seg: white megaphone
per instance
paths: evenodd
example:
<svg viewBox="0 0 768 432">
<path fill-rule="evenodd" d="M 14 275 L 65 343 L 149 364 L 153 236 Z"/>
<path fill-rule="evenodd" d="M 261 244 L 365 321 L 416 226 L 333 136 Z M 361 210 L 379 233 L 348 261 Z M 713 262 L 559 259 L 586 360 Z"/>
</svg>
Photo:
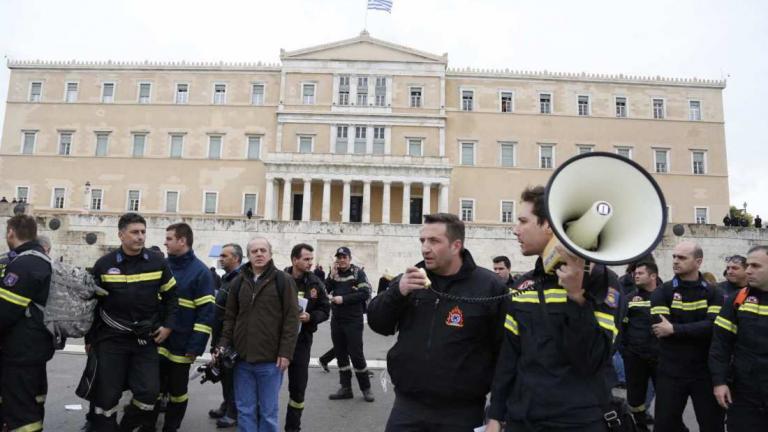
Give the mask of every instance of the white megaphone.
<svg viewBox="0 0 768 432">
<path fill-rule="evenodd" d="M 549 242 L 542 255 L 545 272 L 553 273 L 562 260 L 554 248 L 559 242 L 571 252 L 589 262 L 611 265 L 620 265 L 635 261 L 651 252 L 662 239 L 666 224 L 666 203 L 661 189 L 649 173 L 634 161 L 612 153 L 602 152 L 592 152 L 573 157 L 565 162 L 553 173 L 546 187 L 545 202 L 547 219 L 555 237 Z"/>
</svg>

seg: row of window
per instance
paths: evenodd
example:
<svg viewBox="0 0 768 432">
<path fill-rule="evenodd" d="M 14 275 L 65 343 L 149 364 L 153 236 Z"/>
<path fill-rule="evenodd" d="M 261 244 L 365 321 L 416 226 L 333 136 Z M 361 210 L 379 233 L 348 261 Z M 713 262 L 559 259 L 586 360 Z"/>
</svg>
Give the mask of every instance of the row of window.
<svg viewBox="0 0 768 432">
<path fill-rule="evenodd" d="M 338 154 L 387 154 L 384 126 L 354 126 L 354 139 L 349 141 L 349 125 L 338 125 L 333 151 Z M 516 152 L 517 142 L 499 142 L 498 164 L 502 167 L 518 167 Z M 538 168 L 551 169 L 556 165 L 556 144 L 539 143 Z M 652 171 L 659 173 L 668 173 L 670 169 L 670 150 L 653 148 L 654 160 Z M 460 142 L 459 165 L 475 166 L 477 142 Z M 245 159 L 257 160 L 261 158 L 262 137 L 258 135 L 246 135 Z M 706 150 L 691 150 L 691 173 L 702 175 L 707 173 L 707 165 Z M 212 159 L 222 159 L 224 135 L 209 134 L 208 139 L 208 147 L 207 158 Z M 173 133 L 169 135 L 169 158 L 183 158 L 183 153 L 185 134 Z M 104 157 L 108 155 L 110 132 L 95 132 L 95 156 Z M 72 154 L 73 131 L 61 131 L 59 135 L 58 155 L 65 156 Z M 138 158 L 144 156 L 147 145 L 147 133 L 132 133 L 133 145 L 131 155 Z M 424 156 L 424 138 L 407 138 L 407 152 L 409 156 L 420 157 Z M 298 134 L 297 139 L 297 152 L 302 153 L 313 153 L 315 136 Z M 24 131 L 21 154 L 34 154 L 37 131 Z M 633 158 L 632 147 L 616 146 L 616 153 L 629 159 Z M 594 145 L 578 145 L 578 154 L 588 153 L 594 150 Z M 368 129 L 373 130 L 373 141 L 368 140 Z"/>
<path fill-rule="evenodd" d="M 338 89 L 334 103 L 343 106 L 368 106 L 383 107 L 388 105 L 388 77 L 375 77 L 371 82 L 375 84 L 371 89 L 368 76 L 354 76 L 357 86 L 350 86 L 350 76 L 342 75 L 337 78 Z M 501 90 L 499 94 L 498 108 L 500 112 L 515 112 L 514 92 L 510 90 Z M 228 83 L 213 83 L 211 104 L 222 105 L 227 103 Z M 152 82 L 138 82 L 136 102 L 143 104 L 152 103 Z M 301 83 L 302 104 L 311 105 L 316 103 L 317 83 Z M 461 111 L 476 111 L 475 90 L 461 88 Z M 252 105 L 264 105 L 265 83 L 251 83 L 250 98 Z M 187 104 L 189 100 L 190 83 L 176 83 L 174 98 L 175 104 Z M 666 101 L 662 98 L 651 98 L 651 114 L 654 119 L 666 119 Z M 409 107 L 418 108 L 423 106 L 423 96 L 424 88 L 420 86 L 409 86 Z M 577 95 L 576 113 L 580 116 L 591 116 L 591 97 L 587 95 Z M 102 82 L 101 103 L 114 103 L 116 94 L 116 82 Z M 628 101 L 627 96 L 614 96 L 616 118 L 629 118 Z M 65 83 L 64 101 L 68 103 L 77 102 L 79 94 L 79 82 L 72 81 Z M 539 93 L 539 114 L 551 114 L 553 110 L 553 93 Z M 34 80 L 30 85 L 29 102 L 38 102 L 42 100 L 43 82 Z M 701 121 L 701 100 L 689 100 L 689 121 Z"/>
</svg>

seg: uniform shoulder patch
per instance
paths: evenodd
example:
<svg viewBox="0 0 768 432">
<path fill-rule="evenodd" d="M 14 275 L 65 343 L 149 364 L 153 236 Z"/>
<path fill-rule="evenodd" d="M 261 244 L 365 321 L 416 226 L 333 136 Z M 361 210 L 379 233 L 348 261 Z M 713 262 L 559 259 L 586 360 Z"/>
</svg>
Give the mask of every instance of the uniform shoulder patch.
<svg viewBox="0 0 768 432">
<path fill-rule="evenodd" d="M 529 280 L 522 281 L 516 289 L 519 291 L 523 291 L 530 288 L 535 283 L 534 280 L 529 279 Z"/>
<path fill-rule="evenodd" d="M 3 279 L 3 285 L 7 287 L 13 287 L 19 280 L 19 276 L 15 273 L 11 272 L 7 272 L 9 273 L 6 273 Z"/>
<path fill-rule="evenodd" d="M 609 287 L 605 298 L 605 304 L 612 308 L 616 308 L 618 306 L 619 296 L 620 296 L 618 291 L 614 288 L 613 287 Z"/>
</svg>

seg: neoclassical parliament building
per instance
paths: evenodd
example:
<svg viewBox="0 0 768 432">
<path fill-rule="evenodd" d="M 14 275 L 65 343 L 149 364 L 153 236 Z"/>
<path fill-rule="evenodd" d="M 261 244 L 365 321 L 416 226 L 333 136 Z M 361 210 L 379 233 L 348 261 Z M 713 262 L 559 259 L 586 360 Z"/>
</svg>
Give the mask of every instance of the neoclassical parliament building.
<svg viewBox="0 0 768 432">
<path fill-rule="evenodd" d="M 0 195 L 28 201 L 38 212 L 79 213 L 114 215 L 130 210 L 158 216 L 244 218 L 374 224 L 416 224 L 424 214 L 439 211 L 455 213 L 470 224 L 514 224 L 521 189 L 529 185 L 544 184 L 557 166 L 578 153 L 596 151 L 613 152 L 636 161 L 654 175 L 666 195 L 670 222 L 707 224 L 721 219 L 729 208 L 729 197 L 722 95 L 726 82 L 713 80 L 455 68 L 449 67 L 447 54 L 437 55 L 379 40 L 362 31 L 357 38 L 281 53 L 279 64 L 248 63 L 31 61 L 9 60 L 11 72 L 5 121 L 0 144 Z"/>
</svg>

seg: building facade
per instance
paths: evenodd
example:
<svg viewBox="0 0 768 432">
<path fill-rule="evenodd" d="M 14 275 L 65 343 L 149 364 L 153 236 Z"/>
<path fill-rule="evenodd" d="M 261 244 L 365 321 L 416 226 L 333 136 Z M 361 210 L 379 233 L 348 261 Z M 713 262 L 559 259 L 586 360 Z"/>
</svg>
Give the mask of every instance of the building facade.
<svg viewBox="0 0 768 432">
<path fill-rule="evenodd" d="M 252 217 L 256 219 L 397 224 L 420 223 L 422 214 L 447 210 L 474 224 L 513 224 L 520 193 L 527 185 L 545 184 L 555 167 L 580 152 L 609 151 L 633 159 L 652 173 L 666 194 L 670 222 L 714 223 L 728 212 L 729 198 L 721 81 L 448 68 L 448 55 L 434 55 L 376 39 L 364 32 L 355 38 L 296 51 L 281 51 L 281 64 L 68 62 L 12 61 L 5 122 L 0 145 L 0 195 L 27 200 L 38 211 L 115 215 L 130 210 L 165 217 Z"/>
</svg>

